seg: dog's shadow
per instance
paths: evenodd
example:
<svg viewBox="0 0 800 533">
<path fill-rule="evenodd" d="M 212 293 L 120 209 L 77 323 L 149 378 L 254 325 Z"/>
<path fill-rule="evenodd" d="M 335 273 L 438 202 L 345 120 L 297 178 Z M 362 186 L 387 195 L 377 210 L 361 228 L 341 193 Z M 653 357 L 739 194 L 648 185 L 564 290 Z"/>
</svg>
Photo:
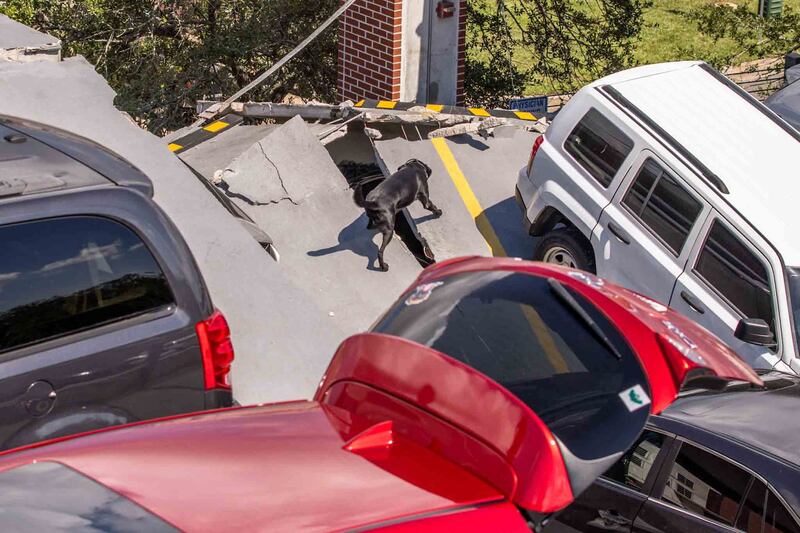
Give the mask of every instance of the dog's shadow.
<svg viewBox="0 0 800 533">
<path fill-rule="evenodd" d="M 337 245 L 316 250 L 308 251 L 307 255 L 313 257 L 318 257 L 344 251 L 350 251 L 359 256 L 365 257 L 368 261 L 367 266 L 367 270 L 376 271 L 380 270 L 373 264 L 376 262 L 379 248 L 373 241 L 375 231 L 366 229 L 368 222 L 366 212 L 362 214 L 340 231 L 337 237 L 339 242 Z"/>
</svg>

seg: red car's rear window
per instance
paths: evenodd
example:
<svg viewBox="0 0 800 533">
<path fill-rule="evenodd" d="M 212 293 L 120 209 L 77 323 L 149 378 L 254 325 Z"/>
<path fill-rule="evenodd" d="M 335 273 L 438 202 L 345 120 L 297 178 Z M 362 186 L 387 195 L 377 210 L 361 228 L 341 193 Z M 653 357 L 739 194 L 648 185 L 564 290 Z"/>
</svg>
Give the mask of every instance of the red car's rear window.
<svg viewBox="0 0 800 533">
<path fill-rule="evenodd" d="M 485 271 L 455 275 L 417 286 L 401 298 L 374 327 L 372 331 L 405 338 L 435 349 L 467 364 L 498 382 L 529 406 L 571 452 L 581 459 L 595 459 L 625 448 L 637 437 L 649 414 L 649 385 L 638 359 L 620 332 L 597 308 L 576 292 L 547 278 L 506 271 Z M 564 302 L 571 297 L 573 305 Z"/>
<path fill-rule="evenodd" d="M 2 529 L 8 531 L 37 533 L 46 531 L 111 532 L 144 531 L 161 533 L 174 532 L 178 530 L 130 500 L 91 479 L 60 463 L 50 462 L 38 462 L 0 472 L 0 520 L 3 524 Z"/>
</svg>

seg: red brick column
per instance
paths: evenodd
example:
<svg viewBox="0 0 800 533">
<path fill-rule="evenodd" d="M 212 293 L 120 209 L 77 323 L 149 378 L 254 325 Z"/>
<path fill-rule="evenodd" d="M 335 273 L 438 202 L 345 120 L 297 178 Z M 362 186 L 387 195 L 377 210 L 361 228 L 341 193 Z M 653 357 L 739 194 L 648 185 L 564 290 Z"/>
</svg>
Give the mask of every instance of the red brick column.
<svg viewBox="0 0 800 533">
<path fill-rule="evenodd" d="M 467 0 L 459 0 L 459 21 L 458 44 L 458 58 L 456 90 L 456 105 L 464 106 L 465 98 L 464 84 L 465 70 L 466 48 L 465 41 L 466 36 Z"/>
<path fill-rule="evenodd" d="M 400 96 L 402 27 L 402 0 L 359 0 L 342 15 L 339 22 L 338 71 L 337 87 L 340 98 L 357 101 L 363 98 L 372 98 L 390 100 L 398 100 Z"/>
</svg>

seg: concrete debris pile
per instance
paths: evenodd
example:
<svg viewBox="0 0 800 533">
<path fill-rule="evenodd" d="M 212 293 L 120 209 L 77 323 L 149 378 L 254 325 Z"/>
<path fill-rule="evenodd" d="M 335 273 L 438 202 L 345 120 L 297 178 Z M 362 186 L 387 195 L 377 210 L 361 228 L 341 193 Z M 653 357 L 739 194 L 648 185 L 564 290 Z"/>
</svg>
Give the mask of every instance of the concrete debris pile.
<svg viewBox="0 0 800 533">
<path fill-rule="evenodd" d="M 0 61 L 5 60 L 19 62 L 37 61 L 41 60 L 60 61 L 61 57 L 61 42 L 56 38 L 32 29 L 11 19 L 4 15 L 0 14 Z"/>
</svg>

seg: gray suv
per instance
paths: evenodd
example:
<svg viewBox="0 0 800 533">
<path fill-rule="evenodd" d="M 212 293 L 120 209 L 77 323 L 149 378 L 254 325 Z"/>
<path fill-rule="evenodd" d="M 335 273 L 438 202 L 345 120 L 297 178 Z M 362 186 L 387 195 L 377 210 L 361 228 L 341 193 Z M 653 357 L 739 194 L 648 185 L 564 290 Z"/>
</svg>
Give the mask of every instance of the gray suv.
<svg viewBox="0 0 800 533">
<path fill-rule="evenodd" d="M 83 138 L 37 124 L 0 116 L 0 448 L 10 448 L 42 440 L 134 421 L 199 410 L 229 406 L 233 402 L 228 377 L 233 354 L 229 329 L 222 314 L 214 309 L 200 271 L 178 230 L 152 200 L 153 188 L 148 178 L 122 158 Z"/>
</svg>

